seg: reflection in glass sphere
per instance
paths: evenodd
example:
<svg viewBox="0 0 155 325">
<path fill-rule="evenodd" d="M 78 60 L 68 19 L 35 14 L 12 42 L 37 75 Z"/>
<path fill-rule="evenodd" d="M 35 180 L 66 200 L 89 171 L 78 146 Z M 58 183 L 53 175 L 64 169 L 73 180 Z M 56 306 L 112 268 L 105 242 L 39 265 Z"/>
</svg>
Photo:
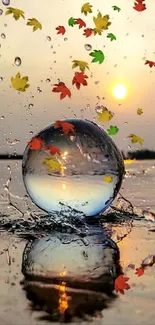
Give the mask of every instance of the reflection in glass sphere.
<svg viewBox="0 0 155 325">
<path fill-rule="evenodd" d="M 72 119 L 66 119 L 68 120 L 58 121 L 45 128 L 36 135 L 26 147 L 23 158 L 23 178 L 26 189 L 33 202 L 40 208 L 50 214 L 60 212 L 65 208 L 69 207 L 83 213 L 85 216 L 94 216 L 105 210 L 112 203 L 120 188 L 124 172 L 124 165 L 122 156 L 112 140 L 102 128 L 96 124 L 88 120 Z"/>
</svg>

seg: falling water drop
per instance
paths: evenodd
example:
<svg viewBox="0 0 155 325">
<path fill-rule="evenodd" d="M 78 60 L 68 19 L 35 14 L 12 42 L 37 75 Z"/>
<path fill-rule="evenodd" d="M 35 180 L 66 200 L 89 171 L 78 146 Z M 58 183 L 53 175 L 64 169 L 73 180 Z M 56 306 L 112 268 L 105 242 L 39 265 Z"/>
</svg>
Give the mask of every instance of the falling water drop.
<svg viewBox="0 0 155 325">
<path fill-rule="evenodd" d="M 0 77 L 0 82 L 4 81 L 3 80 L 3 77 Z"/>
<path fill-rule="evenodd" d="M 0 15 L 4 14 L 3 13 L 3 10 L 1 8 L 0 10 Z"/>
<path fill-rule="evenodd" d="M 92 50 L 92 46 L 89 44 L 85 44 L 85 46 L 84 46 L 87 51 L 91 51 Z"/>
<path fill-rule="evenodd" d="M 6 37 L 6 36 L 3 32 L 1 35 L 2 40 L 3 39 L 7 38 Z"/>
<path fill-rule="evenodd" d="M 1 120 L 3 120 L 5 117 L 6 116 L 1 116 Z"/>
<path fill-rule="evenodd" d="M 2 4 L 6 6 L 8 6 L 10 4 L 10 0 L 2 0 Z"/>
<path fill-rule="evenodd" d="M 46 80 L 47 83 L 50 83 L 51 80 L 48 78 Z"/>
<path fill-rule="evenodd" d="M 16 57 L 14 61 L 14 63 L 16 66 L 20 66 L 22 62 L 20 57 Z"/>
<path fill-rule="evenodd" d="M 51 41 L 51 38 L 52 37 L 48 36 L 45 38 L 49 41 Z"/>
<path fill-rule="evenodd" d="M 28 109 L 31 109 L 34 105 L 31 103 L 28 105 Z"/>
</svg>

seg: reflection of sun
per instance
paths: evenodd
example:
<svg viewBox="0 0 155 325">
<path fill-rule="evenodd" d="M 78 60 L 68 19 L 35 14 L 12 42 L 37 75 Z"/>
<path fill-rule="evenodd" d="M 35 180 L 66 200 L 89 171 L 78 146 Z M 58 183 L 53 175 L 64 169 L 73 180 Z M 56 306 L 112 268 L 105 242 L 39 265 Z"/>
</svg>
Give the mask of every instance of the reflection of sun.
<svg viewBox="0 0 155 325">
<path fill-rule="evenodd" d="M 117 84 L 113 89 L 113 94 L 115 97 L 115 98 L 119 99 L 123 99 L 126 95 L 127 91 L 126 87 L 122 84 Z"/>
</svg>

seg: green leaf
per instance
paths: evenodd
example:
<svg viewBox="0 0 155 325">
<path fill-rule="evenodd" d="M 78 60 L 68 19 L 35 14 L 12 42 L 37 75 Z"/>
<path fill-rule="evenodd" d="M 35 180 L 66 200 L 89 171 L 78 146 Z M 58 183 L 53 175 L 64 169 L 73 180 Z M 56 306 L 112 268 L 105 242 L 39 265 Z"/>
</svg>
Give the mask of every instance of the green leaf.
<svg viewBox="0 0 155 325">
<path fill-rule="evenodd" d="M 68 25 L 72 27 L 76 24 L 76 19 L 72 17 L 68 20 Z"/>
<path fill-rule="evenodd" d="M 99 62 L 100 65 L 103 61 L 104 61 L 105 57 L 102 51 L 100 50 L 95 50 L 89 54 L 92 58 L 93 57 L 95 58 L 90 62 L 94 63 L 95 62 Z"/>
<path fill-rule="evenodd" d="M 116 11 L 120 12 L 121 10 L 122 9 L 117 6 L 112 6 L 113 10 Z"/>
<path fill-rule="evenodd" d="M 107 35 L 107 39 L 108 37 L 111 41 L 116 40 L 116 36 L 112 33 L 110 33 Z"/>
<path fill-rule="evenodd" d="M 117 126 L 110 126 L 109 129 L 107 129 L 108 134 L 110 135 L 114 135 L 118 133 L 119 129 Z"/>
</svg>

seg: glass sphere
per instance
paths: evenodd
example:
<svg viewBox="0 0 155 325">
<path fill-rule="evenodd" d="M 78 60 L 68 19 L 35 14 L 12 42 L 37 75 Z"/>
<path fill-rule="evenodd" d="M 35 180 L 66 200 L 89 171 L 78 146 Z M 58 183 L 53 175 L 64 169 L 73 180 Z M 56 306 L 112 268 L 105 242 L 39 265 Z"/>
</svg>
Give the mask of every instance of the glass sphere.
<svg viewBox="0 0 155 325">
<path fill-rule="evenodd" d="M 25 150 L 22 163 L 23 179 L 27 192 L 34 203 L 40 208 L 49 214 L 61 212 L 64 208 L 68 208 L 81 212 L 86 216 L 94 216 L 106 210 L 117 195 L 121 185 L 124 173 L 124 165 L 122 155 L 112 140 L 102 128 L 93 122 L 88 120 L 74 119 L 69 119 L 61 121 L 56 121 L 38 133 L 28 144 Z"/>
</svg>

